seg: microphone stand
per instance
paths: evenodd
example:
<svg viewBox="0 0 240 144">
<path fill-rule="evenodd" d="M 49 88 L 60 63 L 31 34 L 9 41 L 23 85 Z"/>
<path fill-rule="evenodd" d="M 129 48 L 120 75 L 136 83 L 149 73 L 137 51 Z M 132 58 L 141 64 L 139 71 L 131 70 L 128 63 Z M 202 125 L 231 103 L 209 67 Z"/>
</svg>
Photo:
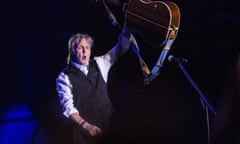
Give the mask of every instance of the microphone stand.
<svg viewBox="0 0 240 144">
<path fill-rule="evenodd" d="M 207 130 L 208 140 L 208 144 L 210 144 L 211 140 L 210 130 L 209 117 L 209 108 L 211 112 L 215 115 L 216 115 L 216 112 L 209 102 L 208 102 L 206 98 L 199 88 L 197 86 L 183 66 L 181 61 L 176 62 L 178 63 L 178 66 L 188 80 L 195 90 L 196 90 L 200 97 L 201 102 L 203 105 L 203 107 L 206 113 Z"/>
</svg>

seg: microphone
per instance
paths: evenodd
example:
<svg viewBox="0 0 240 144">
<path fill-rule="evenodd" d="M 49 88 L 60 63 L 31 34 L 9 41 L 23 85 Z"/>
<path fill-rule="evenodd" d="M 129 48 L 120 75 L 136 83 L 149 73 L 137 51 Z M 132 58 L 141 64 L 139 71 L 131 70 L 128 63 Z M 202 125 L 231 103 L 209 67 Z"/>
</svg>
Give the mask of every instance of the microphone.
<svg viewBox="0 0 240 144">
<path fill-rule="evenodd" d="M 184 63 L 188 62 L 188 60 L 184 58 L 178 57 L 171 55 L 168 56 L 168 61 L 171 62 Z"/>
</svg>

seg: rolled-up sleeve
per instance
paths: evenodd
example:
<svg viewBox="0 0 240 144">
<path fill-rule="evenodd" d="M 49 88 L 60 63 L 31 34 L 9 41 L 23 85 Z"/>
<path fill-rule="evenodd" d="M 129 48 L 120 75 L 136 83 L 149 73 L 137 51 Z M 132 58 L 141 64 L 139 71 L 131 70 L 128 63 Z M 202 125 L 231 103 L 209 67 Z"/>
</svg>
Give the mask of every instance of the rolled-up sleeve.
<svg viewBox="0 0 240 144">
<path fill-rule="evenodd" d="M 60 100 L 60 104 L 62 105 L 63 111 L 63 115 L 67 117 L 68 118 L 71 114 L 76 113 L 78 113 L 78 110 L 74 107 L 73 100 L 72 90 L 72 86 L 70 82 L 69 78 L 65 73 L 61 72 L 57 78 L 56 81 L 56 90 Z"/>
<path fill-rule="evenodd" d="M 106 83 L 107 83 L 108 79 L 108 74 L 110 69 L 113 64 L 112 62 L 111 64 L 112 59 L 111 61 L 111 57 L 109 53 L 104 54 L 106 55 L 98 56 L 94 57 L 94 58 L 96 61 L 98 65 L 103 78 Z"/>
</svg>

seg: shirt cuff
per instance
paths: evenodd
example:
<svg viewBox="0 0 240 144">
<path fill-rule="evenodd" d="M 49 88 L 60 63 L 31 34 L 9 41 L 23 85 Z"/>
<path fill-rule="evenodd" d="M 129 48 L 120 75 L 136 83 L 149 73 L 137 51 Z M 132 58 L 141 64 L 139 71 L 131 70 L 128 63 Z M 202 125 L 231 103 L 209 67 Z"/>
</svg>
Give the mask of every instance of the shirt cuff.
<svg viewBox="0 0 240 144">
<path fill-rule="evenodd" d="M 71 114 L 75 113 L 79 113 L 77 109 L 75 108 L 71 108 L 73 109 L 68 109 L 63 112 L 63 115 L 68 118 L 69 118 Z"/>
</svg>

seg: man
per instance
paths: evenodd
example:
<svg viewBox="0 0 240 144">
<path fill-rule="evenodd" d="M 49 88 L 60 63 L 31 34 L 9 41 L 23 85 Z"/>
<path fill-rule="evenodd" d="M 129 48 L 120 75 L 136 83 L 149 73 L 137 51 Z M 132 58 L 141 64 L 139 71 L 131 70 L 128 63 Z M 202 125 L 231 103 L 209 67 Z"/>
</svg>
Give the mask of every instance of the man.
<svg viewBox="0 0 240 144">
<path fill-rule="evenodd" d="M 87 34 L 76 34 L 72 36 L 69 40 L 69 50 L 68 65 L 61 71 L 56 80 L 56 88 L 61 104 L 63 108 L 63 114 L 73 122 L 73 140 L 74 144 L 100 143 L 100 139 L 106 134 L 110 128 L 110 118 L 113 113 L 113 107 L 111 101 L 108 96 L 107 87 L 108 73 L 113 64 L 117 61 L 120 56 L 127 52 L 129 48 L 130 44 L 130 34 L 127 28 L 124 28 L 118 39 L 118 43 L 110 50 L 105 54 L 101 56 L 96 56 L 91 59 L 91 53 L 92 47 L 94 42 L 92 37 Z"/>
</svg>

